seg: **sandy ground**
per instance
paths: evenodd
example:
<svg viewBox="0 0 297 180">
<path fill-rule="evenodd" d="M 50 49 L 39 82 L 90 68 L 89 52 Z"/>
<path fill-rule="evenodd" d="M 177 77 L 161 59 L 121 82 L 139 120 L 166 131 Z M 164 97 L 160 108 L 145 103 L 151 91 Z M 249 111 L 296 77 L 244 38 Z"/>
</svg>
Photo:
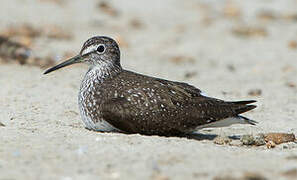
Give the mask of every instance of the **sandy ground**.
<svg viewBox="0 0 297 180">
<path fill-rule="evenodd" d="M 213 144 L 215 135 L 238 137 L 244 134 L 253 134 L 271 132 L 297 133 L 297 50 L 294 44 L 297 40 L 297 0 L 233 1 L 202 0 L 198 1 L 162 0 L 108 1 L 109 8 L 97 6 L 102 1 L 56 0 L 0 0 L 0 33 L 10 26 L 26 23 L 36 27 L 51 25 L 59 26 L 74 38 L 67 40 L 60 40 L 43 37 L 34 39 L 31 48 L 37 55 L 50 55 L 60 59 L 66 51 L 72 54 L 78 53 L 84 41 L 94 35 L 107 35 L 118 39 L 121 44 L 122 64 L 124 68 L 150 75 L 178 81 L 184 81 L 200 88 L 209 95 L 227 100 L 257 99 L 258 108 L 245 115 L 259 122 L 257 126 L 234 125 L 226 128 L 202 130 L 199 140 L 186 138 L 131 135 L 112 133 L 99 133 L 86 130 L 80 119 L 77 103 L 78 87 L 87 67 L 83 65 L 75 65 L 45 76 L 42 68 L 25 65 L 18 65 L 14 63 L 0 64 L 0 122 L 6 126 L 0 126 L 0 180 L 29 179 L 56 179 L 65 180 L 88 179 L 155 179 L 159 180 L 172 179 L 247 179 L 251 177 L 274 179 L 297 179 L 297 144 L 293 142 L 279 145 L 272 149 L 268 149 L 264 146 L 257 147 L 221 145 Z M 255 95 L 248 92 L 261 90 L 261 94 Z"/>
</svg>

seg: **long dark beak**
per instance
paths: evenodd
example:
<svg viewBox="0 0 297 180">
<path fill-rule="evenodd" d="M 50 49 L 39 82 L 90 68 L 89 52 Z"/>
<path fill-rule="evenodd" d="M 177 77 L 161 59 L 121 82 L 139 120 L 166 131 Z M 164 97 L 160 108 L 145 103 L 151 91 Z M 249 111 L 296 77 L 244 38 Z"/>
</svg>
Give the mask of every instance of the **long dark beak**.
<svg viewBox="0 0 297 180">
<path fill-rule="evenodd" d="M 47 74 L 51 72 L 64 67 L 72 64 L 79 63 L 82 61 L 83 57 L 81 55 L 77 55 L 77 56 L 71 58 L 51 68 L 45 71 L 44 74 Z"/>
</svg>

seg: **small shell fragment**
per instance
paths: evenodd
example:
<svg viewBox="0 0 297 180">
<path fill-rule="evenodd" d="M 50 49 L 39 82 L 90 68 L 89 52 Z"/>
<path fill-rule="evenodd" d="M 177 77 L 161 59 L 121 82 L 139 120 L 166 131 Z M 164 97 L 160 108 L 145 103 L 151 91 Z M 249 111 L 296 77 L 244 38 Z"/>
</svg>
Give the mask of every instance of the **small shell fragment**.
<svg viewBox="0 0 297 180">
<path fill-rule="evenodd" d="M 272 141 L 276 144 L 280 144 L 290 142 L 294 142 L 296 139 L 294 134 L 292 133 L 293 134 L 283 133 L 268 133 L 264 135 L 265 137 L 265 141 L 267 142 Z"/>
<path fill-rule="evenodd" d="M 219 136 L 214 139 L 214 143 L 220 145 L 230 144 L 230 143 L 232 140 L 230 138 L 222 136 Z"/>
<path fill-rule="evenodd" d="M 266 143 L 266 147 L 269 149 L 274 148 L 276 145 L 273 141 L 269 141 Z"/>
<path fill-rule="evenodd" d="M 254 145 L 255 144 L 255 140 L 253 136 L 254 135 L 243 135 L 240 140 L 241 141 L 243 145 Z"/>
<path fill-rule="evenodd" d="M 265 145 L 265 143 L 268 148 L 272 148 L 279 144 L 290 142 L 295 142 L 296 140 L 295 136 L 294 134 L 282 133 L 270 133 L 262 134 L 264 133 L 260 133 L 256 135 L 243 135 L 240 140 L 241 141 L 243 145 L 250 145 L 248 146 L 254 145 L 258 146 Z"/>
<path fill-rule="evenodd" d="M 255 145 L 258 146 L 265 145 L 266 141 L 265 143 L 265 137 L 263 133 L 259 133 L 261 134 L 256 134 L 258 135 L 254 136 Z"/>
</svg>

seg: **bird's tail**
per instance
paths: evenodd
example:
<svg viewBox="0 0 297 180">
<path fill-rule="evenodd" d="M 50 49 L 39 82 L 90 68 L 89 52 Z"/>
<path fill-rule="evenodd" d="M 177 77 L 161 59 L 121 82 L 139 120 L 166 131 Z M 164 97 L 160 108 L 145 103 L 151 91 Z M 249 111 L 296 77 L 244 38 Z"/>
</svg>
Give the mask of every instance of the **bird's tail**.
<svg viewBox="0 0 297 180">
<path fill-rule="evenodd" d="M 197 127 L 196 126 L 196 130 L 203 129 L 201 128 L 218 127 L 222 127 L 229 126 L 233 124 L 248 124 L 255 125 L 259 122 L 252 120 L 238 114 L 240 114 L 249 111 L 257 107 L 255 106 L 257 105 L 249 105 L 257 101 L 251 100 L 249 101 L 238 101 L 228 102 L 230 106 L 234 106 L 232 108 L 234 112 L 233 116 L 227 117 L 211 123 L 201 125 Z"/>
<path fill-rule="evenodd" d="M 253 109 L 257 107 L 256 105 L 252 105 L 250 104 L 257 102 L 254 100 L 250 100 L 246 101 L 238 101 L 230 102 L 236 105 L 237 106 L 239 107 L 235 108 L 235 113 L 236 111 L 237 116 L 241 121 L 242 124 L 247 124 L 256 125 L 258 122 L 247 118 L 243 116 L 239 115 L 240 114 L 244 113 Z"/>
<path fill-rule="evenodd" d="M 257 107 L 256 105 L 251 105 L 249 104 L 254 103 L 257 101 L 253 100 L 250 100 L 246 101 L 237 101 L 231 102 L 237 105 L 238 106 L 235 110 L 236 114 L 238 114 L 238 117 L 241 119 L 241 123 L 243 124 L 247 124 L 256 125 L 258 122 L 247 118 L 243 116 L 239 115 L 240 114 L 244 113 L 245 112 L 249 111 Z"/>
<path fill-rule="evenodd" d="M 237 106 L 237 108 L 235 108 L 236 115 L 237 114 L 241 114 L 245 112 L 249 111 L 257 107 L 256 105 L 251 105 L 249 104 L 254 103 L 257 101 L 253 100 L 248 100 L 250 101 L 236 101 L 230 102 Z"/>
<path fill-rule="evenodd" d="M 239 115 L 238 116 L 242 121 L 241 120 L 242 124 L 245 124 L 256 125 L 258 122 L 247 118 L 243 116 Z"/>
</svg>

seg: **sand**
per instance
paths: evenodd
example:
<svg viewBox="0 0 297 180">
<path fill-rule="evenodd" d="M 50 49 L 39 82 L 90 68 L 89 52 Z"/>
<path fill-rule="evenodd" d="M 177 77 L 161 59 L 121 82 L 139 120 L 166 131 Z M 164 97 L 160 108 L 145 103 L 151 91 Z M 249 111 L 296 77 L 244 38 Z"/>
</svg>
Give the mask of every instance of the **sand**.
<svg viewBox="0 0 297 180">
<path fill-rule="evenodd" d="M 256 109 L 243 115 L 259 122 L 257 126 L 239 125 L 216 129 L 205 129 L 200 131 L 199 139 L 134 135 L 128 135 L 116 133 L 100 133 L 86 130 L 81 121 L 78 110 L 77 97 L 80 82 L 87 69 L 87 65 L 75 65 L 44 76 L 44 68 L 14 63 L 0 63 L 0 122 L 5 126 L 0 126 L 0 180 L 27 179 L 56 179 L 65 180 L 88 179 L 218 179 L 242 178 L 293 179 L 297 177 L 297 144 L 293 142 L 278 145 L 270 150 L 265 146 L 244 146 L 236 139 L 245 134 L 252 134 L 272 132 L 297 133 L 297 50 L 293 43 L 297 40 L 297 24 L 296 17 L 297 1 L 292 0 L 246 1 L 193 1 L 166 0 L 108 1 L 109 8 L 98 8 L 98 1 L 43 0 L 9 1 L 0 1 L 0 32 L 5 30 L 8 26 L 26 23 L 36 27 L 59 26 L 73 37 L 69 40 L 55 39 L 43 36 L 34 39 L 31 48 L 35 54 L 42 56 L 49 55 L 60 61 L 65 53 L 72 54 L 78 53 L 84 41 L 93 35 L 106 35 L 116 38 L 121 44 L 122 57 L 121 61 L 124 68 L 145 74 L 177 81 L 183 81 L 198 87 L 211 96 L 227 100 L 241 100 L 254 99 L 258 101 Z M 220 145 L 213 143 L 216 136 L 231 136 L 235 145 Z"/>
</svg>

